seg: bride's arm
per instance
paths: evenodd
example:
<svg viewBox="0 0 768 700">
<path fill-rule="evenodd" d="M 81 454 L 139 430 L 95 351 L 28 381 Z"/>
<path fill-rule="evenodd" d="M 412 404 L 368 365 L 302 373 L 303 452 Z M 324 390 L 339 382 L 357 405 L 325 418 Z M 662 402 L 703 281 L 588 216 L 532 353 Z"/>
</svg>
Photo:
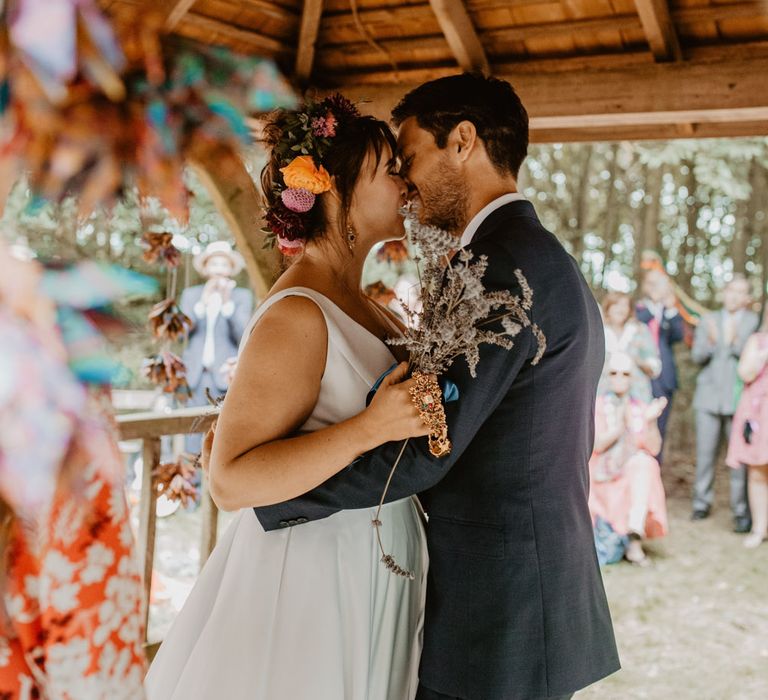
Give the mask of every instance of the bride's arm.
<svg viewBox="0 0 768 700">
<path fill-rule="evenodd" d="M 459 387 L 459 400 L 444 405 L 452 450 L 448 456 L 440 458 L 431 455 L 426 440 L 410 440 L 405 447 L 396 473 L 390 484 L 386 500 L 391 502 L 429 489 L 443 478 L 466 450 L 485 421 L 497 408 L 520 371 L 536 354 L 538 345 L 529 327 L 518 334 L 511 351 L 489 343 L 481 346 L 476 379 L 471 378 L 466 363 L 462 360 L 454 363 L 445 375 Z M 265 530 L 281 528 L 280 523 L 298 519 L 317 520 L 343 510 L 377 506 L 390 471 L 404 445 L 401 441 L 387 443 L 367 452 L 354 462 L 349 469 L 341 471 L 312 491 L 288 502 L 257 509 L 256 514 Z M 500 263 L 489 265 L 484 281 L 487 290 L 508 289 L 519 295 L 523 292 L 514 281 L 510 281 L 508 271 L 516 267 L 502 258 Z M 491 262 L 502 257 L 494 250 L 487 256 Z M 482 248 L 477 247 L 476 252 L 488 253 L 490 242 Z"/>
<path fill-rule="evenodd" d="M 269 505 L 293 498 L 319 485 L 368 450 L 388 441 L 428 433 L 412 404 L 408 390 L 412 382 L 395 383 L 405 374 L 400 370 L 363 412 L 335 426 L 290 438 L 309 417 L 317 401 L 326 360 L 327 330 L 323 313 L 312 301 L 302 297 L 289 297 L 278 302 L 261 317 L 248 340 L 239 360 L 235 376 L 224 401 L 215 432 L 209 466 L 211 495 L 218 506 L 226 510 Z"/>
</svg>

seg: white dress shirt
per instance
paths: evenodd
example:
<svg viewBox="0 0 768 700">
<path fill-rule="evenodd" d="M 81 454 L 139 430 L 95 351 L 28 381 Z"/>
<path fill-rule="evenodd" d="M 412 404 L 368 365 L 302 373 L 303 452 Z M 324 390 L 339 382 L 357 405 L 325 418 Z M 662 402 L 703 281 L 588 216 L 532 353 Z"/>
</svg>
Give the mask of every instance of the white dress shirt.
<svg viewBox="0 0 768 700">
<path fill-rule="evenodd" d="M 471 242 L 479 227 L 489 215 L 499 208 L 511 202 L 525 200 L 524 196 L 517 192 L 512 192 L 501 196 L 491 202 L 478 212 L 469 223 L 461 236 L 460 245 L 463 248 Z"/>
<path fill-rule="evenodd" d="M 223 318 L 230 318 L 234 311 L 234 303 L 231 299 L 224 303 L 220 294 L 214 293 L 209 298 L 207 305 L 199 301 L 195 306 L 195 314 L 200 319 L 205 318 L 206 322 L 205 337 L 203 349 L 202 364 L 203 368 L 212 371 L 215 369 L 215 326 L 220 314 Z"/>
</svg>

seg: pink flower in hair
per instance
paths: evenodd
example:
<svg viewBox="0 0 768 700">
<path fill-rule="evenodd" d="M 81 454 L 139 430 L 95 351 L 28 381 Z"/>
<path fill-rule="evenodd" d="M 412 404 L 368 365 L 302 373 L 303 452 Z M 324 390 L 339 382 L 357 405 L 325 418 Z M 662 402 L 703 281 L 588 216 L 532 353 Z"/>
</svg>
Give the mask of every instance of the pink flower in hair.
<svg viewBox="0 0 768 700">
<path fill-rule="evenodd" d="M 316 197 L 313 193 L 303 188 L 286 188 L 281 194 L 282 201 L 286 208 L 297 213 L 307 213 L 314 205 Z"/>
<path fill-rule="evenodd" d="M 336 131 L 337 121 L 335 117 L 331 112 L 327 112 L 324 117 L 317 117 L 312 120 L 311 124 L 314 136 L 329 138 L 336 136 Z"/>
<path fill-rule="evenodd" d="M 304 242 L 301 240 L 290 240 L 279 235 L 276 237 L 278 248 L 284 256 L 294 256 L 300 254 L 304 248 Z"/>
</svg>

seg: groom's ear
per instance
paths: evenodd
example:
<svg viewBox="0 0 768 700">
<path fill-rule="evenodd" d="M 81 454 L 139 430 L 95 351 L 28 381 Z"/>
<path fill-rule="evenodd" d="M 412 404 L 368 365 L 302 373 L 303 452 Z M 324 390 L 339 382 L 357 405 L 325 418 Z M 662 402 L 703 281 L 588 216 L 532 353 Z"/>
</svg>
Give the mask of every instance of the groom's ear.
<svg viewBox="0 0 768 700">
<path fill-rule="evenodd" d="M 460 122 L 455 126 L 451 135 L 451 147 L 458 156 L 460 161 L 466 161 L 476 146 L 478 137 L 475 125 L 471 121 L 465 120 Z"/>
</svg>

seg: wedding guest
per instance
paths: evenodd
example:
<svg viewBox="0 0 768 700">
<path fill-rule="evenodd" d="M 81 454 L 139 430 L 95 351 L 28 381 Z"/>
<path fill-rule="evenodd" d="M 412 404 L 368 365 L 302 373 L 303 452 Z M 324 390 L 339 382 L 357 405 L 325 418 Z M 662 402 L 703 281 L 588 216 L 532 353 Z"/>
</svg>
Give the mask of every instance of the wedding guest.
<svg viewBox="0 0 768 700">
<path fill-rule="evenodd" d="M 739 379 L 737 372 L 739 359 L 748 339 L 758 327 L 758 315 L 748 309 L 751 299 L 749 282 L 743 275 L 736 275 L 723 289 L 723 309 L 704 316 L 696 329 L 692 351 L 692 360 L 702 368 L 698 375 L 694 403 L 696 414 L 697 447 L 696 478 L 694 486 L 692 520 L 702 520 L 709 516 L 714 499 L 715 463 L 723 435 L 728 441 L 736 408 Z M 746 533 L 751 528 L 747 500 L 747 475 L 745 466 L 738 466 L 730 471 L 730 499 L 735 532 Z"/>
<path fill-rule="evenodd" d="M 627 353 L 617 352 L 611 355 L 608 362 L 608 389 L 598 397 L 596 408 L 596 432 L 594 452 L 590 461 L 590 511 L 595 522 L 598 517 L 608 522 L 616 533 L 628 536 L 629 541 L 624 558 L 633 563 L 642 564 L 647 561 L 642 544 L 643 538 L 654 538 L 666 535 L 668 529 L 664 488 L 661 480 L 659 464 L 655 457 L 661 446 L 661 437 L 657 422 L 666 405 L 666 398 L 660 397 L 646 403 L 631 396 L 633 361 Z"/>
<path fill-rule="evenodd" d="M 0 366 L 0 604 L 0 698 L 24 698 L 112 700 L 141 700 L 144 669 L 141 588 L 127 504 L 122 485 L 122 461 L 106 410 L 110 404 L 102 388 L 84 388 L 67 365 L 68 356 L 54 322 L 54 306 L 38 292 L 39 271 L 33 263 L 17 261 L 0 248 L 0 260 L 4 273 L 0 281 L 0 335 L 3 339 Z"/>
<path fill-rule="evenodd" d="M 632 303 L 629 295 L 623 292 L 611 291 L 603 299 L 602 306 L 605 328 L 606 360 L 615 352 L 627 353 L 632 359 L 632 380 L 630 393 L 632 397 L 647 403 L 652 399 L 651 380 L 657 378 L 661 371 L 661 362 L 658 349 L 649 328 L 634 318 L 632 311 Z M 606 362 L 600 389 L 605 389 L 608 381 L 608 366 Z"/>
<path fill-rule="evenodd" d="M 180 301 L 180 309 L 196 323 L 189 336 L 189 341 L 182 358 L 187 369 L 187 379 L 192 395 L 187 406 L 204 406 L 208 404 L 206 389 L 216 398 L 226 392 L 242 334 L 252 312 L 252 297 L 250 291 L 237 287 L 234 279 L 244 267 L 244 259 L 225 241 L 216 241 L 209 244 L 193 261 L 195 268 L 207 281 L 202 285 L 198 285 L 184 289 Z M 201 435 L 187 435 L 185 447 L 186 451 L 195 454 L 200 453 Z"/>
<path fill-rule="evenodd" d="M 765 312 L 760 330 L 751 336 L 747 342 L 738 365 L 738 373 L 745 384 L 734 418 L 726 462 L 731 468 L 738 469 L 747 464 L 748 476 L 748 492 L 752 521 L 751 532 L 745 540 L 744 545 L 749 548 L 758 547 L 768 536 L 768 316 Z"/>
<path fill-rule="evenodd" d="M 658 426 L 662 439 L 662 448 L 674 395 L 678 385 L 677 369 L 674 354 L 674 345 L 684 339 L 684 322 L 678 311 L 676 298 L 669 277 L 662 271 L 651 269 L 645 275 L 642 282 L 643 298 L 636 308 L 637 318 L 648 326 L 658 349 L 661 361 L 661 371 L 658 377 L 652 380 L 652 393 L 655 398 L 666 398 L 666 406 L 660 417 Z M 661 464 L 661 447 L 657 458 Z"/>
</svg>

